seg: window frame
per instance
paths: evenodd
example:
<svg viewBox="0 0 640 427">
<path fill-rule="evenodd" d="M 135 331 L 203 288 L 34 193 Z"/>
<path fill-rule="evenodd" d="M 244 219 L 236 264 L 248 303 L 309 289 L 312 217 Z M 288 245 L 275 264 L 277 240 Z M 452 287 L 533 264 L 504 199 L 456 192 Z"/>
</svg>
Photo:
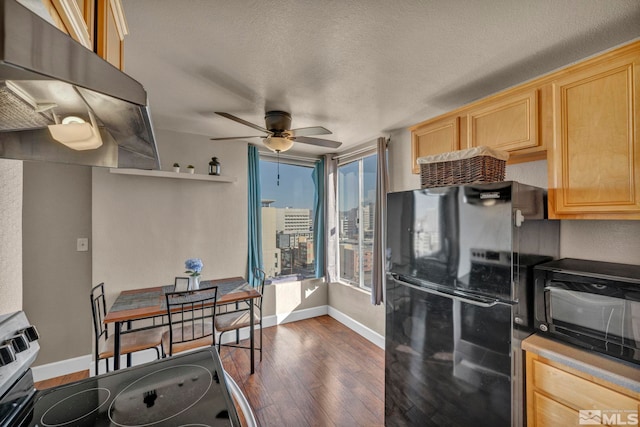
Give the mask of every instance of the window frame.
<svg viewBox="0 0 640 427">
<path fill-rule="evenodd" d="M 362 227 L 364 223 L 363 216 L 364 206 L 362 202 L 364 193 L 364 159 L 370 157 L 378 155 L 376 147 L 370 147 L 352 154 L 348 154 L 338 158 L 337 171 L 336 199 L 334 216 L 336 216 L 338 227 L 341 219 L 340 210 L 340 168 L 358 161 L 358 211 L 357 215 L 358 223 L 358 227 L 359 279 L 359 283 L 343 279 L 342 273 L 341 252 L 340 247 L 341 243 L 339 234 L 336 240 L 336 255 L 337 282 L 355 287 L 369 293 L 371 292 L 372 284 L 365 283 L 365 272 L 364 268 L 365 264 L 361 255 L 364 249 L 364 238 L 365 234 Z"/>
<path fill-rule="evenodd" d="M 280 165 L 295 166 L 309 168 L 312 174 L 316 163 L 321 159 L 310 157 L 303 157 L 293 156 L 281 153 L 278 155 L 275 153 L 261 151 L 259 154 L 259 159 L 260 163 L 264 162 L 279 163 Z M 283 253 L 281 249 L 280 257 L 279 255 L 276 268 L 280 270 L 280 275 L 267 278 L 273 281 L 289 281 L 284 279 L 284 277 L 289 275 L 281 271 L 283 263 Z M 296 277 L 292 277 L 290 281 L 300 280 L 302 281 L 315 279 L 315 259 L 316 255 L 314 252 L 314 273 L 308 276 L 306 275 L 294 273 Z M 316 226 L 312 208 L 310 209 L 311 213 L 311 225 L 314 230 Z M 265 198 L 264 194 L 260 194 L 263 201 Z M 261 182 L 261 187 L 263 187 L 265 183 Z M 264 246 L 263 249 L 263 259 L 265 259 L 264 254 Z M 312 186 L 313 191 L 316 191 L 313 185 Z"/>
</svg>

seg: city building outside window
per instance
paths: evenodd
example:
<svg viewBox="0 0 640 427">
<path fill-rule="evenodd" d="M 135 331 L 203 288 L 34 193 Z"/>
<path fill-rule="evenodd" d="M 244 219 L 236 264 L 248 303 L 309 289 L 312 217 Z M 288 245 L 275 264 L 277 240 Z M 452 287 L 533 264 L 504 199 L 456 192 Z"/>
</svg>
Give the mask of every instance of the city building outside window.
<svg viewBox="0 0 640 427">
<path fill-rule="evenodd" d="M 375 213 L 375 194 L 377 153 L 338 166 L 338 182 L 337 201 L 339 236 L 338 240 L 339 276 L 341 281 L 370 290 L 372 283 L 374 223 Z"/>
<path fill-rule="evenodd" d="M 315 277 L 313 235 L 313 211 L 315 187 L 312 177 L 314 164 L 304 165 L 285 163 L 261 157 L 260 164 L 260 174 L 262 206 L 262 247 L 265 272 L 268 278 L 297 279 Z"/>
</svg>

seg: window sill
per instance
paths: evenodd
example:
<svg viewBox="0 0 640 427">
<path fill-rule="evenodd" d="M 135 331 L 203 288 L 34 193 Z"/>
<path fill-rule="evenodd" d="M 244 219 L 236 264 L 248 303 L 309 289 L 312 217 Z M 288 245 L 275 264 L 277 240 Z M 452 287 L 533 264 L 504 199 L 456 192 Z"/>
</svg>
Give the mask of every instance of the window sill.
<svg viewBox="0 0 640 427">
<path fill-rule="evenodd" d="M 324 277 L 318 278 L 302 278 L 290 277 L 292 278 L 280 279 L 281 280 L 273 279 L 266 279 L 266 284 L 273 285 L 285 284 L 296 283 L 310 284 L 315 283 L 321 284 L 326 282 Z"/>
<path fill-rule="evenodd" d="M 366 294 L 370 295 L 371 293 L 371 289 L 369 288 L 365 288 L 355 285 L 351 283 L 340 280 L 331 283 L 336 283 L 342 285 L 347 286 L 354 289 Z"/>
</svg>

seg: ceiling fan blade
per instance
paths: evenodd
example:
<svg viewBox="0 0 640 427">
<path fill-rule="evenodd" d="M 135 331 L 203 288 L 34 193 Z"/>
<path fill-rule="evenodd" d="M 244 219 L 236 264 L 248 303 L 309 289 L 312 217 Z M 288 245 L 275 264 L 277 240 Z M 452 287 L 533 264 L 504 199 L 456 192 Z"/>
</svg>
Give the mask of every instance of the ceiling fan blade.
<svg viewBox="0 0 640 427">
<path fill-rule="evenodd" d="M 342 144 L 341 142 L 322 139 L 316 138 L 306 137 L 302 137 L 298 137 L 292 138 L 297 142 L 324 147 L 331 148 L 339 148 Z"/>
<path fill-rule="evenodd" d="M 265 136 L 239 136 L 237 137 L 224 137 L 210 138 L 210 140 L 234 140 L 239 139 L 258 138 L 265 138 Z"/>
<path fill-rule="evenodd" d="M 306 127 L 302 128 L 292 129 L 288 132 L 292 135 L 290 136 L 300 137 L 316 135 L 325 135 L 333 133 L 326 128 L 319 126 L 314 127 Z"/>
<path fill-rule="evenodd" d="M 250 127 L 259 131 L 270 134 L 272 133 L 268 130 L 252 123 L 232 115 L 227 113 L 221 112 L 215 112 L 215 114 L 219 115 L 226 118 L 237 122 Z"/>
</svg>

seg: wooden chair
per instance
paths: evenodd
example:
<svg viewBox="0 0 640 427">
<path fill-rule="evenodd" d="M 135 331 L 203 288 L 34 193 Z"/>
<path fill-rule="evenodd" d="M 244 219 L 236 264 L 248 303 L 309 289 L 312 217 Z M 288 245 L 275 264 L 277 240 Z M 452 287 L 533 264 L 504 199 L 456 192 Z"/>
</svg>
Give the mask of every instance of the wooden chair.
<svg viewBox="0 0 640 427">
<path fill-rule="evenodd" d="M 257 298 L 236 304 L 227 304 L 227 306 L 236 305 L 233 308 L 225 307 L 226 311 L 219 311 L 215 320 L 215 324 L 216 330 L 221 333 L 218 337 L 218 351 L 220 352 L 221 346 L 225 346 L 249 349 L 250 347 L 239 345 L 239 329 L 250 327 L 250 304 L 254 304 L 254 328 L 259 325 L 260 329 L 260 344 L 254 348 L 260 351 L 260 359 L 262 362 L 263 333 L 262 332 L 262 301 L 264 293 L 264 288 L 266 277 L 266 273 L 262 270 L 256 267 L 255 272 L 255 276 L 259 281 L 258 286 L 261 296 Z M 236 330 L 236 339 L 235 344 L 222 344 L 222 337 L 225 332 Z"/>
<path fill-rule="evenodd" d="M 109 366 L 108 359 L 114 357 L 114 335 L 110 335 L 107 327 L 103 320 L 106 315 L 106 307 L 104 291 L 104 282 L 92 288 L 90 296 L 95 337 L 94 341 L 95 361 L 95 373 L 98 375 L 99 361 L 104 359 L 106 363 L 106 371 L 109 372 Z M 132 353 L 145 350 L 154 349 L 157 354 L 157 358 L 161 358 L 159 348 L 163 331 L 160 327 L 154 327 L 152 328 L 131 332 L 125 331 L 121 334 L 120 351 L 120 355 L 128 355 Z"/>
<path fill-rule="evenodd" d="M 177 353 L 200 347 L 215 345 L 214 325 L 216 314 L 217 286 L 203 289 L 183 292 L 173 292 L 165 294 L 167 311 L 169 322 L 169 329 L 163 333 L 162 340 L 163 356 L 171 356 Z"/>
</svg>

